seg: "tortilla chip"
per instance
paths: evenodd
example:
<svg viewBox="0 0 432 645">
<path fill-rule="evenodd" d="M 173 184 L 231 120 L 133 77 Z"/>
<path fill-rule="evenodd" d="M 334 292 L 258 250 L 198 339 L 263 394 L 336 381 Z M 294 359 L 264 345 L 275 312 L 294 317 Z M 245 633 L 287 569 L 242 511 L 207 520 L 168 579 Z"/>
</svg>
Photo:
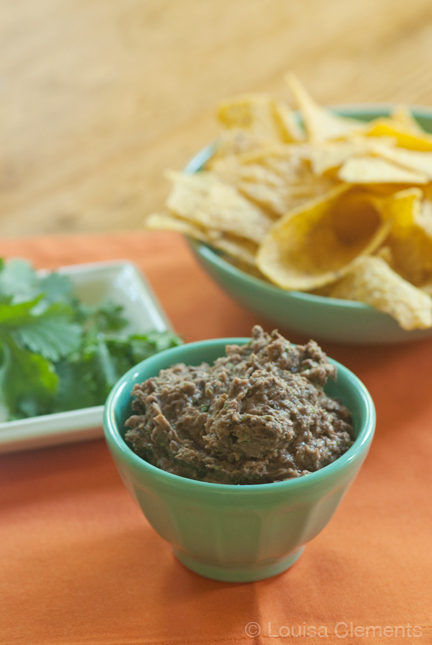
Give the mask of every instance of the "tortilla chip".
<svg viewBox="0 0 432 645">
<path fill-rule="evenodd" d="M 423 191 L 423 197 L 420 210 L 417 216 L 417 223 L 428 237 L 432 238 L 432 202 L 430 196 L 428 195 L 428 191 Z"/>
<path fill-rule="evenodd" d="M 204 171 L 193 175 L 172 172 L 168 175 L 173 183 L 172 190 L 167 200 L 167 206 L 171 213 L 202 227 L 236 235 L 259 243 L 271 226 L 272 220 L 262 210 L 239 194 L 232 186 L 225 184 L 211 172 Z"/>
<path fill-rule="evenodd" d="M 228 155 L 223 158 L 212 159 L 208 165 L 217 176 L 224 181 L 233 185 L 237 185 L 239 181 L 243 179 L 257 181 L 264 181 L 276 186 L 282 184 L 282 178 L 269 168 L 270 159 L 275 155 L 281 155 L 286 158 L 288 167 L 290 165 L 294 167 L 299 157 L 297 153 L 298 147 L 293 145 L 288 146 L 279 144 L 266 144 L 258 149 L 237 155 Z"/>
<path fill-rule="evenodd" d="M 373 184 L 362 185 L 358 185 L 359 190 L 362 186 L 362 188 L 372 195 L 374 195 L 378 198 L 386 198 L 406 190 L 410 190 L 412 188 L 407 187 L 407 184 L 389 183 L 378 184 L 372 183 Z M 425 185 L 421 185 L 422 190 Z M 414 187 L 416 190 L 420 187 Z"/>
<path fill-rule="evenodd" d="M 258 95 L 243 95 L 222 103 L 219 107 L 217 112 L 219 120 L 225 128 L 252 132 L 266 142 L 274 141 L 293 142 L 301 140 L 304 136 L 297 118 L 288 105 L 277 101 L 270 96 L 256 94 Z"/>
<path fill-rule="evenodd" d="M 386 217 L 392 219 L 392 228 L 391 233 L 400 236 L 411 232 L 410 229 L 415 221 L 420 210 L 423 193 L 421 189 L 417 187 L 412 187 L 395 193 L 392 200 L 387 200 L 385 209 Z"/>
<path fill-rule="evenodd" d="M 273 99 L 265 95 L 251 95 L 238 96 L 232 99 L 223 102 L 218 106 L 217 115 L 220 122 L 224 127 L 230 129 L 234 128 L 238 129 L 256 131 L 269 135 L 275 135 L 275 129 L 272 108 Z"/>
<path fill-rule="evenodd" d="M 396 194 L 392 203 L 388 203 L 387 215 L 392 219 L 392 226 L 388 241 L 392 256 L 392 265 L 399 274 L 413 284 L 418 286 L 432 279 L 432 206 L 430 202 L 422 199 L 424 194 L 418 189 L 413 188 Z"/>
<path fill-rule="evenodd" d="M 259 248 L 257 262 L 259 269 L 274 283 L 285 289 L 305 291 L 319 288 L 340 278 L 349 269 L 350 265 L 359 255 L 371 253 L 380 245 L 388 234 L 392 222 L 384 220 L 379 212 L 366 193 L 356 192 L 347 193 L 350 187 L 346 185 L 340 185 L 325 196 L 286 215 L 272 227 Z"/>
<path fill-rule="evenodd" d="M 388 161 L 410 171 L 424 175 L 430 180 L 432 177 L 432 152 L 422 152 L 392 147 L 378 143 L 376 143 L 371 146 L 371 152 Z"/>
<path fill-rule="evenodd" d="M 169 214 L 163 213 L 152 213 L 146 217 L 144 224 L 146 229 L 153 230 L 168 230 L 180 233 L 198 240 L 205 242 L 209 242 L 209 235 L 208 231 L 199 227 L 188 221 L 177 218 Z"/>
<path fill-rule="evenodd" d="M 277 188 L 281 186 L 285 183 L 279 174 L 270 168 L 266 162 L 262 163 L 248 163 L 239 165 L 236 180 L 238 184 L 242 181 L 251 182 L 258 184 L 264 184 L 274 188 Z"/>
<path fill-rule="evenodd" d="M 338 178 L 345 182 L 355 184 L 372 184 L 377 183 L 382 184 L 386 183 L 411 184 L 425 184 L 429 180 L 425 174 L 413 172 L 400 167 L 386 160 L 369 156 L 359 156 L 348 159 L 342 166 L 338 173 Z"/>
<path fill-rule="evenodd" d="M 400 126 L 405 130 L 415 134 L 424 134 L 424 132 L 412 114 L 411 110 L 404 104 L 400 104 L 395 106 L 391 113 L 390 120 L 394 122 Z"/>
<path fill-rule="evenodd" d="M 392 146 L 394 142 L 389 138 L 380 138 L 364 137 L 356 135 L 348 140 L 344 140 L 331 142 L 325 142 L 318 144 L 311 144 L 303 147 L 303 155 L 310 161 L 313 172 L 317 175 L 322 175 L 339 167 L 346 161 L 352 157 L 374 152 L 375 146 L 380 145 Z"/>
<path fill-rule="evenodd" d="M 222 236 L 209 244 L 213 246 L 238 262 L 252 267 L 256 266 L 255 260 L 258 248 L 256 244 L 230 236 Z"/>
<path fill-rule="evenodd" d="M 395 318 L 401 327 L 406 330 L 432 328 L 432 301 L 428 296 L 395 273 L 381 258 L 364 256 L 356 259 L 343 279 L 334 286 L 330 293 L 330 297 L 352 300 L 362 302 L 390 315 Z"/>
<path fill-rule="evenodd" d="M 221 233 L 218 231 L 201 228 L 188 221 L 178 218 L 166 213 L 153 213 L 148 216 L 145 221 L 145 227 L 150 230 L 168 230 L 178 232 L 186 236 L 208 244 L 228 255 L 232 258 L 244 264 L 255 267 L 255 258 L 258 247 L 256 244 L 243 239 Z"/>
<path fill-rule="evenodd" d="M 248 198 L 272 213 L 276 217 L 280 218 L 286 214 L 315 200 L 319 196 L 324 195 L 335 184 L 329 182 L 321 185 L 314 182 L 309 185 L 287 186 L 275 189 L 265 185 L 261 185 L 251 182 L 241 182 L 238 189 Z"/>
<path fill-rule="evenodd" d="M 374 256 L 379 258 L 381 259 L 387 264 L 391 267 L 393 267 L 393 263 L 394 261 L 391 249 L 388 245 L 384 245 L 377 249 L 377 250 L 374 254 Z"/>
<path fill-rule="evenodd" d="M 222 130 L 219 136 L 215 148 L 215 153 L 206 164 L 206 169 L 211 169 L 214 162 L 221 158 L 231 155 L 239 155 L 258 150 L 267 144 L 267 139 L 263 136 L 247 130 L 236 129 Z"/>
<path fill-rule="evenodd" d="M 432 282 L 423 285 L 420 287 L 421 291 L 425 293 L 427 295 L 432 298 Z"/>
<path fill-rule="evenodd" d="M 412 131 L 411 127 L 402 126 L 389 119 L 382 118 L 370 122 L 365 133 L 367 136 L 378 137 L 389 137 L 395 139 L 397 146 L 411 150 L 428 151 L 432 151 L 432 136 L 425 133 L 417 133 Z"/>
<path fill-rule="evenodd" d="M 264 154 L 259 153 L 235 157 L 232 155 L 214 162 L 211 168 L 221 180 L 233 185 L 245 196 L 274 216 L 279 217 L 299 206 L 327 193 L 335 185 L 336 180 L 332 178 L 316 176 L 311 169 L 310 162 L 305 158 L 304 147 L 291 145 L 287 146 L 269 147 L 264 150 Z"/>
<path fill-rule="evenodd" d="M 328 171 L 340 167 L 347 159 L 360 152 L 358 146 L 350 142 L 344 142 L 332 143 L 328 142 L 320 145 L 310 145 L 306 153 L 311 165 L 314 174 L 318 175 L 322 175 Z"/>
<path fill-rule="evenodd" d="M 281 134 L 281 140 L 288 142 L 299 142 L 305 139 L 305 134 L 300 124 L 298 116 L 286 104 L 279 102 L 274 102 L 273 109 L 275 121 Z"/>
<path fill-rule="evenodd" d="M 306 91 L 294 74 L 288 74 L 286 78 L 288 85 L 300 111 L 309 140 L 315 142 L 320 142 L 347 136 L 357 132 L 362 132 L 366 127 L 363 122 L 348 118 L 338 116 L 330 111 L 318 105 Z"/>
</svg>

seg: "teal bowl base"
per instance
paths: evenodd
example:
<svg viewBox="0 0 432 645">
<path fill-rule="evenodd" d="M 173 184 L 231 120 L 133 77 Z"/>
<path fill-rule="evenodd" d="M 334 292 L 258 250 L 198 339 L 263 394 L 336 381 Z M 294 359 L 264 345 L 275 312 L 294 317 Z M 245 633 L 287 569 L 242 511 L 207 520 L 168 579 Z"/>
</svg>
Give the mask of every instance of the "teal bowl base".
<svg viewBox="0 0 432 645">
<path fill-rule="evenodd" d="M 250 582 L 269 578 L 285 571 L 293 565 L 303 552 L 304 547 L 302 547 L 284 558 L 270 564 L 254 565 L 239 567 L 232 567 L 216 566 L 207 564 L 182 551 L 173 549 L 174 554 L 179 561 L 187 568 L 204 577 L 216 580 L 228 582 Z"/>
</svg>

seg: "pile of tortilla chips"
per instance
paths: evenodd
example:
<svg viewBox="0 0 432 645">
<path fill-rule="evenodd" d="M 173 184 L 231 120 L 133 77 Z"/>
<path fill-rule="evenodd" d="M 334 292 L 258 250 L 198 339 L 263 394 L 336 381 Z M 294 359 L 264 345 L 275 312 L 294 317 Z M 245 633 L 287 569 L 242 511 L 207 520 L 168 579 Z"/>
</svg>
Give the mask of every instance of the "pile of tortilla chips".
<svg viewBox="0 0 432 645">
<path fill-rule="evenodd" d="M 296 105 L 297 114 L 286 103 L 265 95 L 240 96 L 219 106 L 218 117 L 222 129 L 215 152 L 203 171 L 195 174 L 169 172 L 172 187 L 164 213 L 150 215 L 145 222 L 148 228 L 174 230 L 210 244 L 242 268 L 287 290 L 305 291 L 330 297 L 363 302 L 391 315 L 406 330 L 432 328 L 432 136 L 422 130 L 405 107 L 397 107 L 389 117 L 364 122 L 340 116 L 316 104 L 293 75 L 286 78 Z"/>
</svg>

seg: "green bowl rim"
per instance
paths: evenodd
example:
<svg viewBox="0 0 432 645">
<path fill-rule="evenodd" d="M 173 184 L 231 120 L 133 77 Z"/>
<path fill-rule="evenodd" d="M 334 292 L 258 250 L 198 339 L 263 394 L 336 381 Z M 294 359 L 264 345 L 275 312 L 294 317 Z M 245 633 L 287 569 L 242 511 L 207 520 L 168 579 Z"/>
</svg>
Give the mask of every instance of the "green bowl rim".
<svg viewBox="0 0 432 645">
<path fill-rule="evenodd" d="M 320 304 L 336 309 L 369 311 L 389 317 L 391 317 L 369 305 L 355 301 L 339 299 L 304 292 L 287 290 L 250 275 L 225 260 L 221 254 L 212 246 L 185 236 L 188 242 L 199 256 L 236 279 L 244 280 L 249 287 L 262 289 L 268 293 L 289 298 L 294 301 Z M 342 116 L 354 117 L 360 115 L 368 115 L 372 118 L 377 115 L 386 117 L 390 114 L 395 105 L 386 103 L 376 104 L 353 104 L 329 106 L 329 108 Z M 216 144 L 212 143 L 200 150 L 185 166 L 184 173 L 193 174 L 201 169 L 213 154 Z M 408 108 L 415 118 L 432 119 L 432 108 L 421 106 L 407 105 Z"/>
<path fill-rule="evenodd" d="M 131 392 L 133 383 L 145 367 L 158 369 L 161 358 L 172 357 L 172 364 L 180 361 L 182 355 L 195 348 L 205 348 L 231 344 L 246 344 L 251 338 L 235 337 L 233 338 L 217 338 L 188 343 L 161 352 L 137 364 L 122 376 L 112 389 L 105 403 L 103 423 L 105 436 L 108 444 L 113 444 L 124 459 L 139 469 L 146 471 L 157 478 L 187 489 L 204 489 L 226 493 L 260 492 L 279 491 L 284 489 L 301 490 L 318 484 L 328 476 L 336 475 L 357 458 L 367 449 L 374 435 L 376 419 L 375 407 L 371 396 L 367 389 L 357 376 L 342 364 L 330 358 L 331 362 L 337 367 L 338 372 L 343 374 L 352 388 L 357 391 L 363 413 L 363 422 L 353 444 L 345 453 L 330 464 L 312 473 L 298 478 L 262 484 L 245 484 L 239 485 L 204 482 L 183 477 L 167 472 L 147 462 L 136 454 L 125 442 L 115 421 L 115 410 L 122 395 L 127 388 Z"/>
</svg>

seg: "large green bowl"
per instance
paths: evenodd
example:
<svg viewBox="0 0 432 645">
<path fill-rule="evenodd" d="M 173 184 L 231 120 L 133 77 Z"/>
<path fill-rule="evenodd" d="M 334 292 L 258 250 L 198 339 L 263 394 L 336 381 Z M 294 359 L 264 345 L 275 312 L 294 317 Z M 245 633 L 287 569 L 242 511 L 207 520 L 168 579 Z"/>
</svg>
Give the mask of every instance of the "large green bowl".
<svg viewBox="0 0 432 645">
<path fill-rule="evenodd" d="M 275 324 L 313 338 L 343 343 L 369 344 L 388 343 L 396 343 L 420 339 L 432 336 L 432 329 L 408 331 L 402 329 L 392 317 L 362 303 L 325 297 L 293 291 L 287 291 L 242 271 L 224 259 L 223 255 L 208 245 L 189 240 L 192 251 L 200 264 L 216 282 L 238 302 Z M 336 113 L 366 121 L 391 114 L 391 106 L 354 106 L 335 109 Z M 209 146 L 196 155 L 184 169 L 190 174 L 201 170 L 214 151 L 213 146 Z M 412 107 L 412 113 L 426 131 L 432 132 L 432 110 Z"/>
<path fill-rule="evenodd" d="M 367 454 L 375 429 L 375 409 L 368 391 L 354 374 L 336 362 L 338 370 L 337 382 L 329 382 L 326 390 L 329 395 L 337 397 L 351 410 L 356 438 L 351 448 L 334 462 L 318 471 L 296 479 L 260 485 L 230 485 L 201 482 L 177 476 L 153 466 L 136 455 L 124 441 L 125 421 L 131 413 L 131 392 L 134 385 L 158 374 L 160 370 L 179 362 L 195 365 L 204 361 L 211 362 L 225 353 L 226 344 L 249 342 L 244 338 L 210 340 L 188 344 L 160 353 L 142 362 L 125 374 L 114 387 L 107 400 L 104 413 L 104 430 L 107 443 L 125 485 L 157 533 L 171 544 L 178 559 L 187 567 L 203 576 L 226 581 L 251 581 L 269 577 L 288 569 L 299 557 L 305 544 L 319 533 L 330 519 L 344 494 L 358 472 Z M 340 548 L 350 549 L 348 543 Z"/>
</svg>

